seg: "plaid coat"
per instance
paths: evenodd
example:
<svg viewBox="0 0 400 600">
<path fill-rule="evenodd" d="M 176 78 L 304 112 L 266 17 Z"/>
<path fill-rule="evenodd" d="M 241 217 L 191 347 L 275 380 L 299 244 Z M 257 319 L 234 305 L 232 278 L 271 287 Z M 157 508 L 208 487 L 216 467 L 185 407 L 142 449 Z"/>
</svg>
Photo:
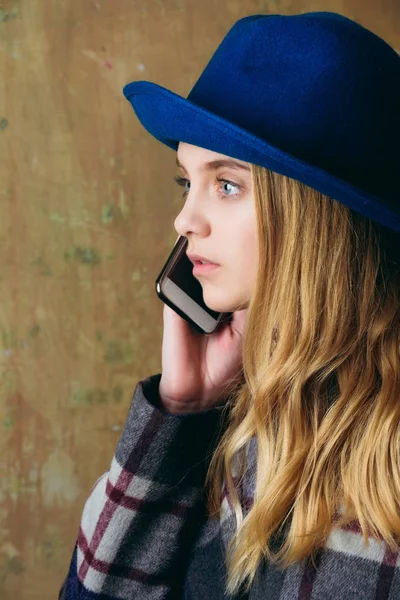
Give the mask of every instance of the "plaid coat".
<svg viewBox="0 0 400 600">
<path fill-rule="evenodd" d="M 235 519 L 225 487 L 220 518 L 206 518 L 204 482 L 211 456 L 225 427 L 221 407 L 215 407 L 202 413 L 179 415 L 167 413 L 158 405 L 158 389 L 161 373 L 147 378 L 137 384 L 128 416 L 109 470 L 95 484 L 84 507 L 78 536 L 67 577 L 60 591 L 59 600 L 233 600 L 224 591 L 226 574 L 225 547 L 234 529 Z M 265 561 L 260 564 L 249 594 L 237 594 L 235 600 L 400 600 L 400 557 L 398 552 L 393 552 L 382 542 L 371 539 L 366 548 L 357 522 L 348 527 L 332 530 L 325 548 L 318 553 L 316 563 L 304 561 L 283 571 Z M 247 472 L 239 491 L 244 514 L 250 509 L 254 490 L 256 455 L 256 442 L 253 438 L 247 448 Z M 273 544 L 282 542 L 277 538 Z"/>
</svg>

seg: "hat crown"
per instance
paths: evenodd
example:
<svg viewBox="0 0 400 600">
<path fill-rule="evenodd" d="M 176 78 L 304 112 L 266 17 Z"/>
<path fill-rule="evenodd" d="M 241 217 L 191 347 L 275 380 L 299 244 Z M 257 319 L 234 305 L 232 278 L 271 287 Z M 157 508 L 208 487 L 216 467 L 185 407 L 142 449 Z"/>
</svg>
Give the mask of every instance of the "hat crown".
<svg viewBox="0 0 400 600">
<path fill-rule="evenodd" d="M 314 12 L 295 15 L 253 15 L 242 18 L 233 25 L 215 51 L 187 98 L 193 103 L 232 122 L 253 134 L 296 156 L 386 199 L 389 203 L 397 201 L 397 191 L 393 187 L 394 176 L 398 168 L 398 142 L 400 138 L 400 56 L 385 41 L 359 24 L 337 13 L 325 12 Z"/>
<path fill-rule="evenodd" d="M 290 15 L 249 15 L 237 21 L 222 40 L 187 97 L 183 97 L 155 83 L 147 81 L 134 81 L 124 87 L 124 94 L 131 103 L 141 123 L 159 141 L 176 151 L 181 141 L 228 155 L 269 169 L 299 181 L 344 204 L 400 235 L 400 196 L 398 190 L 398 145 L 400 137 L 400 56 L 388 43 L 358 23 L 340 14 L 331 12 L 310 12 Z"/>
</svg>

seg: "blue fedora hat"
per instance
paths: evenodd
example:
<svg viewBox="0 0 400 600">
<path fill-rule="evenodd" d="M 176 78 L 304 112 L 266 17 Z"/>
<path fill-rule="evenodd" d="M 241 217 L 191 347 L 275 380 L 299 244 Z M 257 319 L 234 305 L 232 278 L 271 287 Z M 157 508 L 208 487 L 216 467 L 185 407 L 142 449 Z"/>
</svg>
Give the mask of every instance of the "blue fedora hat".
<svg viewBox="0 0 400 600">
<path fill-rule="evenodd" d="M 155 83 L 141 80 L 128 83 L 123 89 L 139 120 L 149 133 L 168 147 L 177 150 L 180 141 L 202 147 L 261 166 L 300 181 L 394 231 L 400 232 L 399 148 L 400 144 L 400 55 L 379 36 L 350 19 L 334 12 L 310 12 L 291 15 L 251 15 L 240 19 L 233 25 L 219 45 L 187 97 L 183 97 Z"/>
</svg>

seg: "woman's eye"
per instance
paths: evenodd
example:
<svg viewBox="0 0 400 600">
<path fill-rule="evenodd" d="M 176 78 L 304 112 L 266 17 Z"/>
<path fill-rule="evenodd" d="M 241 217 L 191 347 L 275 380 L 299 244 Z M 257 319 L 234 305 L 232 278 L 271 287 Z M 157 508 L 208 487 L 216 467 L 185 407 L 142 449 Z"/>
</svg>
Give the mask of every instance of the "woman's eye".
<svg viewBox="0 0 400 600">
<path fill-rule="evenodd" d="M 220 178 L 215 178 L 217 179 L 217 181 L 237 189 L 238 193 L 234 194 L 224 194 L 226 193 L 221 194 L 221 195 L 226 197 L 238 195 L 240 192 L 241 186 L 231 181 Z M 179 176 L 175 176 L 173 179 L 179 186 L 186 187 L 186 184 L 191 182 L 186 178 L 184 178 Z M 189 189 L 186 189 L 183 194 L 183 198 L 184 197 L 188 194 Z"/>
<path fill-rule="evenodd" d="M 184 187 L 185 187 L 187 182 L 188 182 L 188 179 L 179 176 L 175 176 L 173 179 L 179 186 Z M 186 190 L 185 192 L 184 190 L 183 196 L 185 196 L 188 192 L 188 190 Z"/>
</svg>

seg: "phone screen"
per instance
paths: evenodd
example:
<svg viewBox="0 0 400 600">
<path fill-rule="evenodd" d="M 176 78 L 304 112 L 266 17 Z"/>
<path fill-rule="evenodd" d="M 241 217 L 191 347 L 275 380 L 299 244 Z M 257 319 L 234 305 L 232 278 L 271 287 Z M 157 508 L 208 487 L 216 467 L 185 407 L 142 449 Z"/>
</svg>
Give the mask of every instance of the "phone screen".
<svg viewBox="0 0 400 600">
<path fill-rule="evenodd" d="M 221 323 L 231 320 L 232 313 L 218 312 L 209 308 L 204 302 L 202 286 L 199 281 L 193 274 L 193 265 L 187 256 L 188 239 L 181 235 L 176 242 L 172 251 L 157 278 L 155 284 L 156 292 L 160 299 L 173 309 L 195 329 L 203 334 L 212 334 Z"/>
<path fill-rule="evenodd" d="M 172 281 L 209 314 L 216 319 L 219 317 L 220 313 L 212 310 L 204 303 L 202 287 L 199 282 L 194 276 L 192 272 L 193 268 L 193 263 L 188 258 L 186 254 L 186 243 L 185 248 L 185 252 L 182 252 L 180 258 L 174 264 L 169 272 L 169 277 Z"/>
</svg>

